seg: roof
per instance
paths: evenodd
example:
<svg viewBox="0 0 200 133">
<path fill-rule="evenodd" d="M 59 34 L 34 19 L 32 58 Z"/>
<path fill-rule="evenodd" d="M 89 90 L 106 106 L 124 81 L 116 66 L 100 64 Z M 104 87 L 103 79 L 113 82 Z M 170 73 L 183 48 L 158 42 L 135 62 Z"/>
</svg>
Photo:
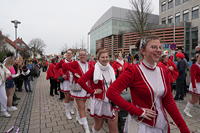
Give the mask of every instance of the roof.
<svg viewBox="0 0 200 133">
<path fill-rule="evenodd" d="M 91 32 L 102 26 L 105 22 L 111 19 L 119 20 L 124 21 L 131 21 L 129 15 L 131 11 L 132 13 L 132 10 L 118 7 L 116 7 L 113 6 L 107 10 L 97 21 L 92 27 L 90 31 Z M 159 16 L 154 14 L 150 14 L 149 24 L 150 23 L 155 24 L 159 24 Z"/>
<path fill-rule="evenodd" d="M 27 47 L 29 50 L 29 46 L 21 39 L 23 38 L 17 38 L 14 42 L 15 44 L 19 43 L 20 44 L 24 44 L 26 48 Z"/>
</svg>

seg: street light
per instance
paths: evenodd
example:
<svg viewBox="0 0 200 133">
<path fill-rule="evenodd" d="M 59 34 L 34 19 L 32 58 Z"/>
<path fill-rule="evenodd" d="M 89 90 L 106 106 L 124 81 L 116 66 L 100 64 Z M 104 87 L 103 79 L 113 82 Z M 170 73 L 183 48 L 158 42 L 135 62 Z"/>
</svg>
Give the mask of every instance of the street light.
<svg viewBox="0 0 200 133">
<path fill-rule="evenodd" d="M 14 20 L 10 22 L 14 24 L 15 32 L 15 41 L 17 38 L 17 32 L 18 24 L 21 24 L 21 22 L 17 20 Z"/>
<path fill-rule="evenodd" d="M 14 20 L 10 22 L 14 24 L 15 32 L 15 41 L 17 38 L 17 32 L 18 24 L 21 24 L 21 22 L 17 20 Z M 18 51 L 16 47 L 16 56 L 18 56 Z"/>
</svg>

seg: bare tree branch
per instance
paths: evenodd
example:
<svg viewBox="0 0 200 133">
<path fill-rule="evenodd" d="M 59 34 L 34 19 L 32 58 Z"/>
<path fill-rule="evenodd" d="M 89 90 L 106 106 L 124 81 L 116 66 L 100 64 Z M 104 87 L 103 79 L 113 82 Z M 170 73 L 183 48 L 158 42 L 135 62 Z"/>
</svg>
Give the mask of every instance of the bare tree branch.
<svg viewBox="0 0 200 133">
<path fill-rule="evenodd" d="M 152 1 L 150 0 L 129 0 L 130 2 L 131 7 L 131 11 L 129 12 L 129 16 L 128 16 L 131 21 L 130 23 L 132 27 L 132 30 L 137 32 L 141 35 L 144 35 L 145 34 L 145 30 L 147 30 L 149 25 L 148 24 L 149 17 L 152 12 L 151 7 L 151 5 Z"/>
<path fill-rule="evenodd" d="M 34 56 L 35 57 L 37 53 L 43 54 L 44 53 L 44 49 L 46 46 L 46 45 L 43 40 L 39 38 L 34 38 L 36 39 L 32 39 L 29 44 L 29 47 L 32 49 Z"/>
</svg>

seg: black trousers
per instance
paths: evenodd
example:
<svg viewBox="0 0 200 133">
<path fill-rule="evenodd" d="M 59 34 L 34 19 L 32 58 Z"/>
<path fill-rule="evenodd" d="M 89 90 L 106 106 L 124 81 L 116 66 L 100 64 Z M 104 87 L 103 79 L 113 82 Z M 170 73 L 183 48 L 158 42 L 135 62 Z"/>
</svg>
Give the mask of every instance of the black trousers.
<svg viewBox="0 0 200 133">
<path fill-rule="evenodd" d="M 180 99 L 178 98 L 183 98 L 184 97 L 185 87 L 185 81 L 183 80 L 177 80 L 176 83 L 176 93 L 175 98 Z"/>
<path fill-rule="evenodd" d="M 50 79 L 50 95 L 53 95 L 53 91 L 56 93 L 54 94 L 58 94 L 57 89 L 57 81 L 55 79 L 51 78 Z"/>
<path fill-rule="evenodd" d="M 16 87 L 18 90 L 19 91 L 21 92 L 22 91 L 23 81 L 22 77 L 18 76 L 20 77 L 15 78 L 14 80 Z"/>
</svg>

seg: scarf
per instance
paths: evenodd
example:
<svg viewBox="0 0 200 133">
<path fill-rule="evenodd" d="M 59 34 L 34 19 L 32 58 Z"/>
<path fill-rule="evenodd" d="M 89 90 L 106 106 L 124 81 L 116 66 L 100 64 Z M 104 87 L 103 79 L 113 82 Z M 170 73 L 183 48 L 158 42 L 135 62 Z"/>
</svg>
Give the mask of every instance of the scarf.
<svg viewBox="0 0 200 133">
<path fill-rule="evenodd" d="M 111 81 L 113 82 L 115 79 L 115 73 L 112 67 L 109 63 L 105 66 L 103 66 L 103 65 L 99 63 L 99 60 L 95 65 L 94 73 L 93 76 L 93 80 L 95 84 L 97 84 L 99 80 L 103 80 L 102 71 L 106 71 L 110 73 Z"/>
<path fill-rule="evenodd" d="M 124 64 L 124 60 L 121 60 L 117 59 L 115 60 L 123 66 Z"/>
</svg>

